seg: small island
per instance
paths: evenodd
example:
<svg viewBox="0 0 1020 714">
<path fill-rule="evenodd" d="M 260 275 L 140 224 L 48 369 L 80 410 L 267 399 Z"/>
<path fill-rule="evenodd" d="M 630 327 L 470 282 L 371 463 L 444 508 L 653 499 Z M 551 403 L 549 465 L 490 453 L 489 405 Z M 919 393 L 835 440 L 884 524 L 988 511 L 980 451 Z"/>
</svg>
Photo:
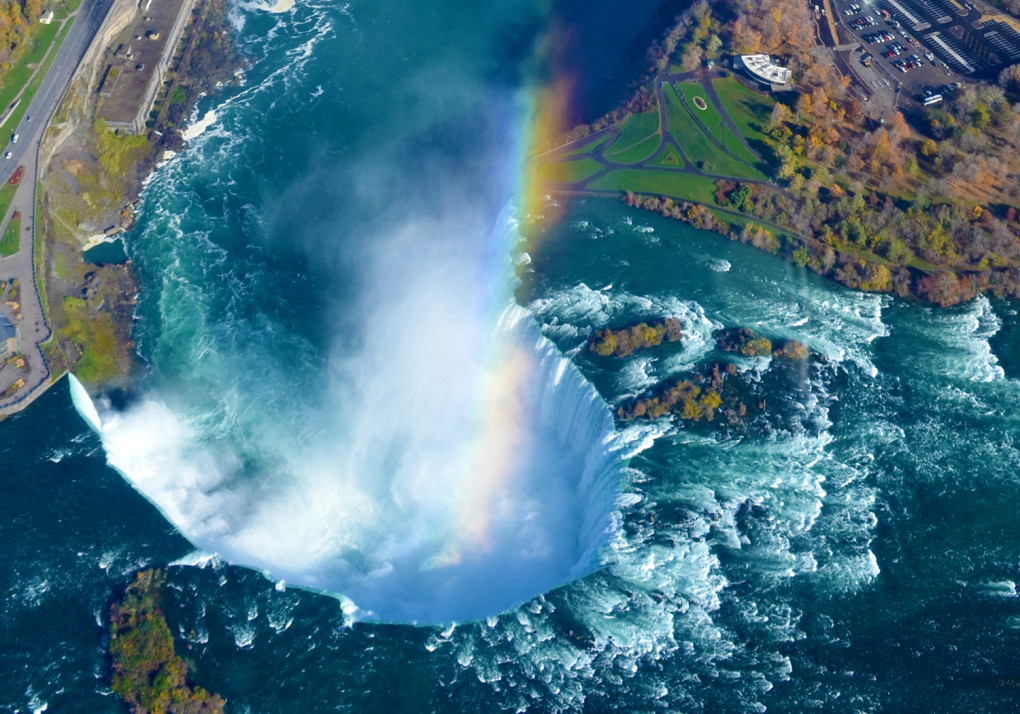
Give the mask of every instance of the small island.
<svg viewBox="0 0 1020 714">
<path fill-rule="evenodd" d="M 683 338 L 680 319 L 669 317 L 663 319 L 615 329 L 604 329 L 597 332 L 589 341 L 588 346 L 591 351 L 600 356 L 605 357 L 611 356 L 624 357 L 638 350 L 660 345 L 664 342 L 676 342 Z"/>
<path fill-rule="evenodd" d="M 112 659 L 112 690 L 127 703 L 133 714 L 220 714 L 224 712 L 225 700 L 218 695 L 187 683 L 189 669 L 187 663 L 175 653 L 172 634 L 162 613 L 162 598 L 164 578 L 162 571 L 150 569 L 138 573 L 123 595 L 110 609 L 110 652 Z"/>
<path fill-rule="evenodd" d="M 755 385 L 744 377 L 734 362 L 717 362 L 682 378 L 671 377 L 652 387 L 644 393 L 620 403 L 615 414 L 623 422 L 642 418 L 655 419 L 669 415 L 685 423 L 714 422 L 721 415 L 721 427 L 742 428 L 755 416 L 767 416 L 769 412 L 767 400 L 756 395 Z M 786 382 L 793 380 L 804 382 L 805 367 L 809 362 L 821 362 L 825 359 L 797 340 L 771 340 L 746 327 L 721 329 L 714 333 L 717 350 L 750 358 L 773 358 L 766 371 Z"/>
</svg>

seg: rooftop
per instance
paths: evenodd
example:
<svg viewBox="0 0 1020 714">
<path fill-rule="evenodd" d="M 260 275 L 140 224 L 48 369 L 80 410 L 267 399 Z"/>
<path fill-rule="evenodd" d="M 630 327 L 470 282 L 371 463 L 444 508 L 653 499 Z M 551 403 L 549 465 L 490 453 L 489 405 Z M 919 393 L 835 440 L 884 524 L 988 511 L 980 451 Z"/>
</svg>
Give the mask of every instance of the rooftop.
<svg viewBox="0 0 1020 714">
<path fill-rule="evenodd" d="M 754 76 L 760 80 L 771 84 L 784 85 L 788 82 L 790 75 L 789 69 L 776 65 L 768 55 L 762 54 L 740 56 L 740 59 L 746 69 Z"/>
<path fill-rule="evenodd" d="M 121 36 L 122 44 L 117 49 L 101 90 L 104 99 L 99 114 L 113 126 L 131 123 L 151 97 L 147 96 L 150 80 L 158 70 L 164 51 L 173 51 L 173 47 L 167 46 L 172 37 L 172 31 L 182 11 L 189 3 L 185 0 L 149 0 L 143 6 L 136 22 L 127 34 Z"/>
</svg>

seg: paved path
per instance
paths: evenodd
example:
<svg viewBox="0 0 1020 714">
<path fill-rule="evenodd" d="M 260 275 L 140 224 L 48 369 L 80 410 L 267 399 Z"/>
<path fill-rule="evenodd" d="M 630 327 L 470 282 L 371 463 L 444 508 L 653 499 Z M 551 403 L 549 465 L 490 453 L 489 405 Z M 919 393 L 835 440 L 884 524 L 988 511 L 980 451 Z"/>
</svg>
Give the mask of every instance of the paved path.
<svg viewBox="0 0 1020 714">
<path fill-rule="evenodd" d="M 22 317 L 16 324 L 19 330 L 21 350 L 29 365 L 25 386 L 15 394 L 0 402 L 0 417 L 21 410 L 49 386 L 50 375 L 39 346 L 52 336 L 38 295 L 35 271 L 36 193 L 39 177 L 39 149 L 46 129 L 84 54 L 110 9 L 111 0 L 84 0 L 77 12 L 68 19 L 73 24 L 25 114 L 26 119 L 10 132 L 20 134 L 19 142 L 8 146 L 4 151 L 11 151 L 12 159 L 0 160 L 4 164 L 0 176 L 5 182 L 20 164 L 26 168 L 8 213 L 0 222 L 1 231 L 15 210 L 20 211 L 22 222 L 19 250 L 15 255 L 0 259 L 0 281 L 18 279 L 21 289 L 20 306 Z M 0 306 L 12 318 L 9 307 Z"/>
<path fill-rule="evenodd" d="M 614 160 L 607 153 L 621 133 L 618 125 L 611 126 L 539 155 L 534 160 L 542 158 L 560 160 L 583 145 L 593 143 L 605 136 L 611 137 L 593 151 L 583 154 L 598 162 L 601 166 L 597 172 L 580 181 L 547 187 L 552 193 L 568 195 L 601 196 L 618 196 L 619 192 L 594 190 L 587 187 L 591 182 L 613 171 L 629 169 L 644 169 L 694 175 L 706 178 L 775 185 L 771 180 L 714 174 L 700 169 L 683 148 L 683 142 L 678 140 L 669 130 L 667 106 L 664 91 L 664 84 L 685 81 L 694 81 L 699 83 L 718 111 L 720 118 L 750 153 L 761 161 L 761 156 L 752 148 L 727 112 L 712 84 L 712 79 L 721 75 L 720 71 L 700 70 L 675 74 L 667 71 L 660 73 L 654 80 L 655 94 L 658 106 L 660 144 L 652 153 L 652 158 L 658 155 L 664 145 L 672 146 L 684 160 L 684 165 L 673 167 L 665 165 L 652 164 L 650 159 L 634 163 L 622 163 Z M 688 107 L 682 93 L 677 92 L 683 105 L 720 154 L 725 154 L 746 166 L 747 162 L 731 152 L 707 129 L 695 110 Z M 736 215 L 737 213 L 713 206 L 713 209 Z M 769 222 L 754 218 L 761 223 Z"/>
</svg>

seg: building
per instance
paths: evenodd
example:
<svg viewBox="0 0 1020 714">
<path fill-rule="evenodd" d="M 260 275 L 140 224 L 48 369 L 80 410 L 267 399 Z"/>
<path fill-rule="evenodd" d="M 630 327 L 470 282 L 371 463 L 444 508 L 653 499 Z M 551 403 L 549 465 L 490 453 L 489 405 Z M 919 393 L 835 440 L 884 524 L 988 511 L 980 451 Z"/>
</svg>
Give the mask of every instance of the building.
<svg viewBox="0 0 1020 714">
<path fill-rule="evenodd" d="M 53 10 L 48 10 L 39 17 L 39 22 L 43 24 L 50 24 L 54 18 L 54 14 Z"/>
<path fill-rule="evenodd" d="M 141 0 L 137 20 L 114 52 L 100 88 L 102 102 L 98 114 L 111 128 L 137 134 L 142 132 L 159 91 L 163 84 L 183 33 L 190 20 L 197 0 Z"/>
<path fill-rule="evenodd" d="M 759 83 L 764 85 L 771 89 L 778 88 L 786 88 L 790 81 L 790 73 L 789 69 L 776 65 L 768 55 L 761 54 L 738 56 L 735 60 L 735 69 L 742 69 L 752 78 Z"/>
</svg>

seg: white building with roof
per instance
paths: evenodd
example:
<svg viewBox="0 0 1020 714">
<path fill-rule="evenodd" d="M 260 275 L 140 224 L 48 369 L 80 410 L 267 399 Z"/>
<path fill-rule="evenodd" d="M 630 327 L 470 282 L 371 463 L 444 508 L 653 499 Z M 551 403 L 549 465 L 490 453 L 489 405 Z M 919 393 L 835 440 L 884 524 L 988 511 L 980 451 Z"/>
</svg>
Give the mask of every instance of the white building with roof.
<svg viewBox="0 0 1020 714">
<path fill-rule="evenodd" d="M 754 79 L 771 87 L 786 87 L 790 80 L 790 70 L 775 64 L 770 56 L 763 54 L 737 56 L 737 61 L 747 72 Z"/>
</svg>

